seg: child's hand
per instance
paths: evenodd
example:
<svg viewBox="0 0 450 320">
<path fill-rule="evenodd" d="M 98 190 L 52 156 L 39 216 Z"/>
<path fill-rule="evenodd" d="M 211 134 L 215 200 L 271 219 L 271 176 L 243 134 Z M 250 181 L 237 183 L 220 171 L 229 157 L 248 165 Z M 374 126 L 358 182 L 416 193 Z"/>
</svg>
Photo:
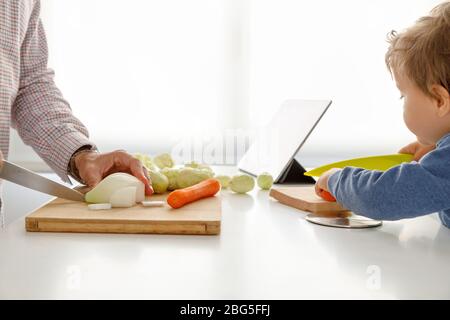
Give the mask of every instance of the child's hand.
<svg viewBox="0 0 450 320">
<path fill-rule="evenodd" d="M 410 154 L 414 155 L 414 159 L 415 161 L 419 161 L 424 155 L 431 151 L 435 149 L 435 145 L 425 145 L 421 144 L 417 141 L 412 143 L 411 143 L 399 150 L 398 153 Z"/>
<path fill-rule="evenodd" d="M 327 171 L 321 175 L 315 185 L 315 191 L 317 195 L 329 201 L 335 201 L 335 200 L 330 194 L 331 198 L 328 198 L 327 192 L 329 194 L 328 184 L 328 180 L 330 176 L 336 172 L 340 171 L 342 169 L 334 168 Z M 325 194 L 323 193 L 326 192 Z"/>
</svg>

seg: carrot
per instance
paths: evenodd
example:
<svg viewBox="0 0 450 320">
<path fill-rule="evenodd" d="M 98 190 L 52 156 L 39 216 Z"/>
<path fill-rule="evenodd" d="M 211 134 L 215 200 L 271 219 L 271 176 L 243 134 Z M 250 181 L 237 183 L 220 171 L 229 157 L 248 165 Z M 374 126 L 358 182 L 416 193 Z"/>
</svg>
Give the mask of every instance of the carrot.
<svg viewBox="0 0 450 320">
<path fill-rule="evenodd" d="M 325 200 L 331 202 L 336 202 L 336 200 L 333 196 L 332 194 L 327 191 L 323 190 L 320 191 L 320 196 Z"/>
<path fill-rule="evenodd" d="M 213 196 L 220 191 L 221 186 L 219 181 L 215 179 L 207 179 L 193 186 L 171 192 L 167 198 L 167 202 L 172 208 L 176 209 L 181 207 L 187 204 L 204 198 Z"/>
</svg>

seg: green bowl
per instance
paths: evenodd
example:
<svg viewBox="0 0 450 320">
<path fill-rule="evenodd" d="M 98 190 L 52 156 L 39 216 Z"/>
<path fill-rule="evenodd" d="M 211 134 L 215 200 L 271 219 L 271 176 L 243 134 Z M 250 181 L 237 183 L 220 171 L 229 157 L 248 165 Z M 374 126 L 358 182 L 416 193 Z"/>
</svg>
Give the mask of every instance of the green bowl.
<svg viewBox="0 0 450 320">
<path fill-rule="evenodd" d="M 401 164 L 405 162 L 411 162 L 413 159 L 413 155 L 409 154 L 392 154 L 390 155 L 373 156 L 367 157 L 357 158 L 345 160 L 325 165 L 314 169 L 304 173 L 305 177 L 306 176 L 318 177 L 330 169 L 335 168 L 343 168 L 349 166 L 357 167 L 365 169 L 374 170 L 379 170 L 384 171 Z"/>
</svg>

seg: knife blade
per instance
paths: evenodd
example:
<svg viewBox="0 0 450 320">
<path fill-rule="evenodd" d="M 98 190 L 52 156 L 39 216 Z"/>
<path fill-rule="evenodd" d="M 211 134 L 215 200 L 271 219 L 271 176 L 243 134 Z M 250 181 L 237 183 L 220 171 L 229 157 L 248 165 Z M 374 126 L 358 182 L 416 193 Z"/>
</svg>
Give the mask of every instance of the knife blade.
<svg viewBox="0 0 450 320">
<path fill-rule="evenodd" d="M 65 199 L 76 201 L 84 201 L 84 194 L 42 176 L 29 170 L 12 163 L 5 160 L 0 160 L 0 178 L 34 190 Z"/>
</svg>

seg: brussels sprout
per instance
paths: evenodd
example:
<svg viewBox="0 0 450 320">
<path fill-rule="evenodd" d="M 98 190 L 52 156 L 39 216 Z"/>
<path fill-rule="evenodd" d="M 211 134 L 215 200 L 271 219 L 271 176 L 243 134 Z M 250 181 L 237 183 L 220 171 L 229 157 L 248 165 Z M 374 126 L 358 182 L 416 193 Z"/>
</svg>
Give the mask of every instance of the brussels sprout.
<svg viewBox="0 0 450 320">
<path fill-rule="evenodd" d="M 147 155 L 142 154 L 138 153 L 134 154 L 133 156 L 136 158 L 141 161 L 144 166 L 149 170 L 155 170 L 157 169 L 154 164 L 151 158 Z"/>
<path fill-rule="evenodd" d="M 232 191 L 238 193 L 246 193 L 252 190 L 253 190 L 254 186 L 255 186 L 255 182 L 254 178 L 248 175 L 243 174 L 239 174 L 232 177 L 232 178 L 229 185 Z"/>
<path fill-rule="evenodd" d="M 257 183 L 260 188 L 264 190 L 268 190 L 272 187 L 273 183 L 273 177 L 269 174 L 270 173 L 264 172 L 257 177 Z"/>
<path fill-rule="evenodd" d="M 188 163 L 184 163 L 186 164 L 183 166 L 193 168 L 197 169 L 199 167 L 199 163 L 195 161 L 192 161 Z"/>
<path fill-rule="evenodd" d="M 180 170 L 181 169 L 171 168 L 162 168 L 160 172 L 168 178 L 168 186 L 167 190 L 171 191 L 176 189 L 178 188 L 177 183 L 177 178 L 179 174 Z"/>
<path fill-rule="evenodd" d="M 168 188 L 169 184 L 169 179 L 162 173 L 157 171 L 149 170 L 149 174 L 152 184 L 153 189 L 156 194 L 162 194 L 166 192 Z"/>
<path fill-rule="evenodd" d="M 202 172 L 208 176 L 209 178 L 213 178 L 215 174 L 214 173 L 211 169 L 203 168 L 199 169 L 195 169 L 200 171 Z"/>
<path fill-rule="evenodd" d="M 205 164 L 201 164 L 194 161 L 185 164 L 185 167 L 188 167 L 196 169 L 200 169 L 207 170 L 213 172 L 212 168 L 209 165 Z"/>
<path fill-rule="evenodd" d="M 170 154 L 166 153 L 164 153 L 155 157 L 153 160 L 156 165 L 157 166 L 161 169 L 166 168 L 171 168 L 174 166 L 174 162 Z"/>
<path fill-rule="evenodd" d="M 148 156 L 140 153 L 136 153 L 132 155 L 134 156 L 134 157 L 139 160 L 143 163 L 144 163 L 144 162 L 147 158 L 151 158 Z"/>
<path fill-rule="evenodd" d="M 224 189 L 228 188 L 231 178 L 229 176 L 223 175 L 218 175 L 213 178 L 217 179 L 219 181 L 223 189 L 224 187 Z"/>
<path fill-rule="evenodd" d="M 196 184 L 207 179 L 211 178 L 212 176 L 210 172 L 206 170 L 196 169 L 187 167 L 185 168 L 180 169 L 179 173 L 176 179 L 178 188 L 186 188 Z"/>
</svg>

